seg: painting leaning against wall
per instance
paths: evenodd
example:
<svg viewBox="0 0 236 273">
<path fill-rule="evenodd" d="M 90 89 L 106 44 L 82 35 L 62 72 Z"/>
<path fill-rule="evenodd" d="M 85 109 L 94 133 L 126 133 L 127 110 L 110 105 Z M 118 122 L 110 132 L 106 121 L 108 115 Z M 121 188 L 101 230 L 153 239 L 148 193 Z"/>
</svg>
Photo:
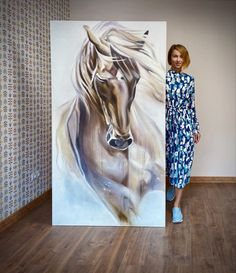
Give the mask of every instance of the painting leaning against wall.
<svg viewBox="0 0 236 273">
<path fill-rule="evenodd" d="M 51 21 L 52 103 L 53 170 L 53 225 L 92 225 L 115 226 L 125 225 L 136 226 L 165 226 L 165 58 L 166 22 L 67 22 Z"/>
</svg>

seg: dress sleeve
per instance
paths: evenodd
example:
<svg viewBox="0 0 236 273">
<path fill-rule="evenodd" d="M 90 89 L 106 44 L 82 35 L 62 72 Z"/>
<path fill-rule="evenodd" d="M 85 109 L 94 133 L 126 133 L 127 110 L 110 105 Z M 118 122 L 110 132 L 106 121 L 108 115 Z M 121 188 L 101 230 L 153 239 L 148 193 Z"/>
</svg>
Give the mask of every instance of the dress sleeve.
<svg viewBox="0 0 236 273">
<path fill-rule="evenodd" d="M 193 127 L 193 133 L 201 132 L 200 131 L 200 127 L 197 117 L 195 103 L 195 81 L 193 77 L 192 80 L 190 83 L 190 107 L 192 115 Z"/>
</svg>

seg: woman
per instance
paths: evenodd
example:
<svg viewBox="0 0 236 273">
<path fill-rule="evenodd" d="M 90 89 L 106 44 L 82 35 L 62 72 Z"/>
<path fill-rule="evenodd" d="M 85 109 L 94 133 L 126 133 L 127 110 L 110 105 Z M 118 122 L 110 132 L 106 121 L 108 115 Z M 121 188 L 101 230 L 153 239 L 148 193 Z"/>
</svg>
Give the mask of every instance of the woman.
<svg viewBox="0 0 236 273">
<path fill-rule="evenodd" d="M 187 68 L 190 63 L 190 58 L 187 50 L 183 45 L 175 44 L 170 47 L 168 54 L 168 62 L 171 67 L 168 71 L 166 77 L 166 172 L 169 179 L 170 187 L 167 192 L 167 200 L 171 201 L 175 199 L 172 211 L 172 223 L 180 223 L 183 221 L 183 217 L 180 205 L 184 187 L 190 182 L 190 176 L 194 153 L 194 145 L 199 142 L 201 137 L 199 123 L 197 119 L 195 107 L 195 86 L 193 76 L 181 71 L 186 68 Z"/>
</svg>

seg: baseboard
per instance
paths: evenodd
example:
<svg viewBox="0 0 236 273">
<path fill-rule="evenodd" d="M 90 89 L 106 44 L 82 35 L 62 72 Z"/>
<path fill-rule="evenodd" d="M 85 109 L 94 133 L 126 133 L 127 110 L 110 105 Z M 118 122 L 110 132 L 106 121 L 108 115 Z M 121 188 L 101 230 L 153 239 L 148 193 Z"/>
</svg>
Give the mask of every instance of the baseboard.
<svg viewBox="0 0 236 273">
<path fill-rule="evenodd" d="M 232 183 L 230 184 L 236 183 L 236 177 L 218 177 L 206 176 L 208 177 L 202 176 L 191 176 L 190 179 L 190 183 L 212 183 L 227 184 Z M 169 184 L 168 179 L 166 179 L 166 185 L 168 188 Z"/>
<path fill-rule="evenodd" d="M 0 232 L 4 230 L 13 224 L 18 221 L 26 215 L 32 210 L 40 205 L 46 200 L 50 198 L 52 193 L 51 189 L 49 189 L 41 195 L 29 203 L 25 206 L 21 208 L 17 211 L 0 222 Z"/>
<path fill-rule="evenodd" d="M 194 176 L 190 178 L 190 182 L 193 183 L 224 183 L 222 184 L 227 183 L 236 183 L 236 177 L 223 177 L 207 176 L 208 177 L 202 176 Z"/>
</svg>

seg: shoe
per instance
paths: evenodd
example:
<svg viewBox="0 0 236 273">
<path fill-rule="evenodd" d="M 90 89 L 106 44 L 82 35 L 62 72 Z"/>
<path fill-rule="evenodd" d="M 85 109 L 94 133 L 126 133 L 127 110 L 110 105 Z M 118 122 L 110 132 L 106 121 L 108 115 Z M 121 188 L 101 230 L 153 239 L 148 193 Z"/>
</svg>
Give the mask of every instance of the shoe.
<svg viewBox="0 0 236 273">
<path fill-rule="evenodd" d="M 175 223 L 179 223 L 183 222 L 183 216 L 181 210 L 181 208 L 177 207 L 173 207 L 172 210 L 172 222 Z"/>
<path fill-rule="evenodd" d="M 166 197 L 167 201 L 173 201 L 175 197 L 175 187 L 172 186 L 168 189 Z"/>
</svg>

